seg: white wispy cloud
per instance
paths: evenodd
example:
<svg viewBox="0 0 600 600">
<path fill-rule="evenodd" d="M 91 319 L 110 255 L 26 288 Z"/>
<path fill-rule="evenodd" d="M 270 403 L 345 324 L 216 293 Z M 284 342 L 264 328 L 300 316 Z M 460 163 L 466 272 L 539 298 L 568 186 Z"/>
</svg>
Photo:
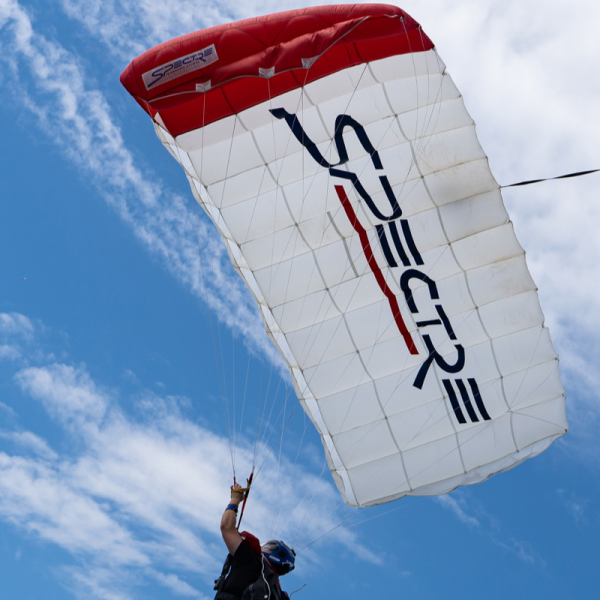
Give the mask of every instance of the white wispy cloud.
<svg viewBox="0 0 600 600">
<path fill-rule="evenodd" d="M 45 328 L 39 320 L 31 319 L 22 314 L 15 312 L 9 313 L 0 313 L 0 361 L 10 361 L 16 363 L 22 363 L 31 360 L 37 360 L 47 358 L 40 349 L 39 344 L 39 340 L 45 332 Z"/>
<path fill-rule="evenodd" d="M 30 431 L 0 431 L 0 438 L 11 442 L 17 445 L 33 452 L 43 458 L 54 459 L 58 458 L 58 456 L 49 446 L 46 441 Z"/>
<path fill-rule="evenodd" d="M 118 570 L 95 566 L 83 568 L 70 566 L 62 569 L 63 584 L 76 598 L 100 600 L 131 600 L 135 597 L 128 592 L 132 585 L 126 575 Z"/>
<path fill-rule="evenodd" d="M 588 524 L 587 510 L 590 504 L 589 499 L 580 498 L 575 493 L 561 489 L 557 490 L 557 494 L 570 515 L 575 521 L 578 526 L 584 526 Z"/>
<path fill-rule="evenodd" d="M 497 545 L 518 558 L 523 563 L 532 565 L 537 564 L 543 567 L 546 567 L 546 561 L 542 558 L 540 554 L 535 551 L 530 544 L 524 541 L 511 538 L 505 541 L 501 540 L 494 536 L 491 536 L 492 541 Z"/>
<path fill-rule="evenodd" d="M 46 134 L 93 183 L 151 253 L 159 258 L 167 268 L 201 300 L 207 304 L 214 315 L 237 333 L 250 348 L 281 364 L 265 333 L 254 302 L 232 267 L 225 248 L 211 224 L 202 220 L 197 209 L 188 207 L 183 199 L 167 191 L 162 182 L 137 165 L 124 142 L 120 127 L 113 121 L 113 111 L 101 91 L 87 87 L 88 79 L 78 58 L 57 43 L 35 32 L 29 15 L 16 0 L 0 0 L 0 46 L 5 48 L 4 58 L 11 68 L 13 87 L 17 87 L 19 99 Z M 87 3 L 92 7 L 103 8 L 103 3 Z M 7 327 L 20 325 L 7 321 L 3 326 Z"/>
<path fill-rule="evenodd" d="M 98 390 L 83 366 L 75 367 L 59 364 L 55 364 L 48 367 L 41 368 L 33 367 L 19 371 L 16 376 L 16 380 L 23 390 L 36 399 L 41 400 L 48 412 L 66 423 L 75 421 L 80 425 L 84 422 L 99 423 L 104 415 L 108 402 L 106 394 Z"/>
<path fill-rule="evenodd" d="M 437 498 L 439 503 L 446 508 L 452 511 L 459 521 L 470 527 L 478 528 L 480 525 L 479 521 L 474 517 L 468 514 L 463 507 L 464 500 L 458 500 L 453 496 L 445 495 Z"/>
<path fill-rule="evenodd" d="M 158 571 L 153 571 L 152 575 L 158 582 L 179 596 L 201 599 L 207 598 L 201 594 L 186 582 L 180 579 L 177 575 L 171 574 L 166 575 Z"/>
<path fill-rule="evenodd" d="M 78 597 L 123 600 L 136 596 L 136 590 L 151 578 L 181 597 L 205 598 L 196 586 L 209 587 L 226 552 L 217 528 L 230 485 L 231 460 L 229 440 L 184 417 L 190 403 L 187 398 L 157 395 L 149 390 L 132 397 L 144 418 L 136 420 L 122 412 L 118 403 L 119 391 L 106 388 L 94 381 L 84 365 L 54 363 L 20 368 L 12 378 L 24 396 L 37 400 L 65 437 L 54 451 L 41 436 L 15 428 L 0 432 L 0 439 L 12 443 L 13 452 L 0 451 L 0 518 L 71 553 L 76 565 L 62 569 L 65 587 Z M 382 560 L 363 545 L 354 533 L 342 527 L 334 529 L 342 519 L 339 496 L 332 485 L 279 453 L 278 448 L 258 447 L 260 485 L 256 486 L 244 518 L 246 527 L 264 540 L 274 537 L 305 543 L 333 530 L 324 543 L 346 549 L 361 559 L 378 565 Z M 251 472 L 253 448 L 245 439 L 238 439 L 236 465 L 240 472 Z M 309 548 L 299 558 L 307 565 L 320 563 Z M 297 490 L 311 490 L 310 503 L 299 498 Z M 275 508 L 271 499 L 279 498 Z"/>
<path fill-rule="evenodd" d="M 484 537 L 492 543 L 512 555 L 520 561 L 526 564 L 545 566 L 545 560 L 527 541 L 518 539 L 506 532 L 497 519 L 491 515 L 476 502 L 468 502 L 468 492 L 461 490 L 448 495 L 436 497 L 436 502 L 446 509 L 452 512 L 457 519 L 471 530 Z"/>
<path fill-rule="evenodd" d="M 27 317 L 18 313 L 0 313 L 0 335 L 3 337 L 19 337 L 27 340 L 31 340 L 35 332 L 35 328 L 33 322 Z"/>
<path fill-rule="evenodd" d="M 2 415 L 6 418 L 7 417 L 13 420 L 17 416 L 16 413 L 13 408 L 9 406 L 3 402 L 0 401 L 0 414 L 4 414 Z"/>
<path fill-rule="evenodd" d="M 127 530 L 119 525 L 104 512 L 96 502 L 74 491 L 64 484 L 56 470 L 35 460 L 0 453 L 0 505 L 3 518 L 21 526 L 45 540 L 53 542 L 73 553 L 102 557 L 109 563 L 124 565 L 140 565 L 148 562 L 143 553 L 136 549 Z"/>
<path fill-rule="evenodd" d="M 17 360 L 22 357 L 21 352 L 17 346 L 6 344 L 0 344 L 0 360 Z"/>
<path fill-rule="evenodd" d="M 133 371 L 129 369 L 125 369 L 123 372 L 123 378 L 128 381 L 135 384 L 139 384 L 139 381 L 136 375 Z"/>
</svg>

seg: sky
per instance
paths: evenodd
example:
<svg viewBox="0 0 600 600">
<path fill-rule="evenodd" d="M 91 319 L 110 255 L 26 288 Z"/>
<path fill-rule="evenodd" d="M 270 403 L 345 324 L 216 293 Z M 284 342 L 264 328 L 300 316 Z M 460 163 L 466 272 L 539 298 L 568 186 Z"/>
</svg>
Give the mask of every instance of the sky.
<svg viewBox="0 0 600 600">
<path fill-rule="evenodd" d="M 400 598 L 592 598 L 598 591 L 600 405 L 597 398 L 600 327 L 600 302 L 598 174 L 504 190 L 504 200 L 527 258 L 560 361 L 571 431 L 542 455 L 488 481 L 438 498 L 406 498 L 382 507 L 355 511 L 344 506 L 327 470 L 319 438 L 299 406 L 285 370 L 267 338 L 249 293 L 233 270 L 217 234 L 195 204 L 182 172 L 156 140 L 151 121 L 119 84 L 119 74 L 135 56 L 156 44 L 203 27 L 313 3 L 275 1 L 129 0 L 0 0 L 0 107 L 3 113 L 0 179 L 0 588 L 8 600 L 75 598 L 109 600 L 209 598 L 226 553 L 219 531 L 219 518 L 228 500 L 234 462 L 239 482 L 248 477 L 255 452 L 259 468 L 243 524 L 263 539 L 276 535 L 292 542 L 298 551 L 297 570 L 282 581 L 289 593 L 306 585 L 293 600 L 339 597 L 356 600 L 382 594 Z M 461 91 L 496 178 L 502 185 L 600 167 L 600 120 L 597 114 L 600 4 L 587 0 L 407 0 L 399 5 L 424 26 Z"/>
</svg>

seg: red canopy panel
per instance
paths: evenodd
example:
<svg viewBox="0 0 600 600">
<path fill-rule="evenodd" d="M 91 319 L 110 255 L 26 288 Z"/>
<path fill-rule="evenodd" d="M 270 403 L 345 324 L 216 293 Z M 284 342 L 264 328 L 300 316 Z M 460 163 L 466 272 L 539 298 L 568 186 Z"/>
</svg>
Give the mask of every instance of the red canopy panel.
<svg viewBox="0 0 600 600">
<path fill-rule="evenodd" d="M 180 37 L 152 48 L 133 60 L 121 75 L 121 83 L 152 118 L 158 112 L 167 129 L 174 136 L 196 129 L 239 112 L 318 79 L 355 65 L 396 55 L 433 49 L 433 43 L 423 32 L 418 23 L 398 7 L 382 4 L 358 4 L 315 7 L 283 12 L 213 27 Z"/>
</svg>

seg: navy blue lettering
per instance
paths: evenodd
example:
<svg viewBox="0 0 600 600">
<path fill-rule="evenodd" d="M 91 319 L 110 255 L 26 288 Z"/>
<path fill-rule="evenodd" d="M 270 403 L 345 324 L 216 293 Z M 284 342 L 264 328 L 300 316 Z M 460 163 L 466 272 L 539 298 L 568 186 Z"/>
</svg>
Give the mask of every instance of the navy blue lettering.
<svg viewBox="0 0 600 600">
<path fill-rule="evenodd" d="M 383 225 L 376 224 L 376 228 L 381 246 L 389 266 L 392 267 L 397 267 L 398 265 L 391 251 L 385 232 Z"/>
<path fill-rule="evenodd" d="M 401 220 L 401 225 L 407 244 L 408 248 L 412 255 L 417 265 L 423 265 L 424 262 L 417 248 L 413 237 L 411 231 L 408 221 L 405 219 Z"/>
<path fill-rule="evenodd" d="M 479 419 L 473 407 L 465 385 L 462 379 L 457 379 L 456 383 L 462 398 L 463 403 L 472 422 L 479 422 Z"/>
<path fill-rule="evenodd" d="M 455 415 L 459 423 L 464 424 L 467 422 L 460 407 L 457 397 L 450 380 L 444 379 L 442 382 L 450 400 L 451 405 Z"/>
<path fill-rule="evenodd" d="M 149 88 L 160 81 L 163 77 L 162 69 L 157 69 L 157 70 L 151 73 L 152 77 L 158 78 L 146 86 Z"/>
<path fill-rule="evenodd" d="M 440 355 L 434 347 L 429 334 L 423 334 L 423 338 L 429 354 L 419 370 L 417 376 L 413 382 L 413 386 L 421 390 L 431 364 L 435 361 L 439 368 L 448 373 L 458 373 L 464 368 L 465 362 L 465 352 L 463 347 L 459 344 L 454 345 L 458 353 L 456 363 L 450 364 Z"/>
<path fill-rule="evenodd" d="M 416 322 L 417 327 L 421 327 L 419 328 L 435 325 L 441 325 L 442 321 L 439 319 L 434 319 L 436 320 L 420 321 Z"/>
<path fill-rule="evenodd" d="M 477 407 L 480 413 L 484 420 L 492 420 L 488 413 L 481 397 L 479 389 L 476 380 L 473 378 L 469 378 L 468 381 L 474 396 Z"/>
<path fill-rule="evenodd" d="M 443 324 L 450 339 L 455 340 L 457 339 L 450 322 L 442 306 L 443 305 L 435 305 L 436 310 L 441 319 L 442 324 Z"/>
<path fill-rule="evenodd" d="M 404 266 L 410 266 L 410 262 L 402 244 L 395 221 L 389 221 L 389 227 L 393 241 L 399 256 Z"/>
<path fill-rule="evenodd" d="M 341 114 L 336 118 L 334 134 L 334 141 L 339 159 L 337 163 L 330 163 L 323 156 L 316 145 L 306 133 L 295 114 L 288 113 L 284 108 L 270 109 L 270 111 L 276 119 L 284 119 L 296 138 L 307 150 L 313 159 L 321 166 L 328 169 L 331 176 L 350 180 L 354 185 L 357 191 L 367 204 L 372 213 L 380 220 L 390 221 L 398 218 L 403 214 L 386 176 L 379 176 L 380 182 L 392 209 L 392 213 L 389 217 L 383 215 L 360 182 L 356 174 L 336 168 L 347 163 L 349 159 L 343 135 L 345 127 L 352 127 L 358 139 L 365 150 L 370 156 L 373 165 L 376 170 L 382 170 L 383 166 L 378 153 L 372 144 L 362 125 L 349 115 Z"/>
<path fill-rule="evenodd" d="M 423 273 L 415 269 L 409 269 L 403 273 L 400 279 L 400 286 L 405 296 L 406 302 L 410 310 L 413 314 L 419 312 L 414 301 L 413 293 L 408 283 L 413 279 L 418 279 L 427 284 L 431 299 L 439 299 L 439 295 L 436 284 L 433 280 Z"/>
</svg>

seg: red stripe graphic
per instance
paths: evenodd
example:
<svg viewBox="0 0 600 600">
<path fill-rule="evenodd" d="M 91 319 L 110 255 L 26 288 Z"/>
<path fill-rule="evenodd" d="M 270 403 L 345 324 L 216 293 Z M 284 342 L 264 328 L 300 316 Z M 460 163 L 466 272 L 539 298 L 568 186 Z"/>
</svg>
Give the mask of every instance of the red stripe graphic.
<svg viewBox="0 0 600 600">
<path fill-rule="evenodd" d="M 351 224 L 359 236 L 365 256 L 380 288 L 388 300 L 394 319 L 411 355 L 416 355 L 419 353 L 402 317 L 396 297 L 387 284 L 374 256 L 368 237 L 367 232 L 359 221 L 353 209 L 343 186 L 335 186 L 336 192 Z"/>
</svg>

